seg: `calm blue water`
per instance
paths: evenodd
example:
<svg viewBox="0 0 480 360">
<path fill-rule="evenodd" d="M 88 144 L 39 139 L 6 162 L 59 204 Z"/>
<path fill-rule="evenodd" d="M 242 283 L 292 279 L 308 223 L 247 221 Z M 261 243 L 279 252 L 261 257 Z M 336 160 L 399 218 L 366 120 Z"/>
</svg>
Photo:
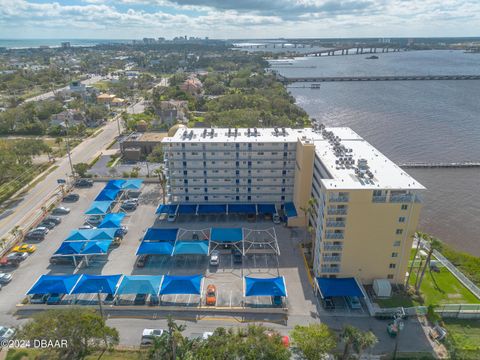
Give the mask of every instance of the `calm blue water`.
<svg viewBox="0 0 480 360">
<path fill-rule="evenodd" d="M 131 42 L 131 40 L 120 40 L 98 39 L 0 39 L 0 47 L 11 48 L 37 48 L 41 46 L 60 47 L 62 42 L 70 42 L 72 46 L 94 46 L 98 44 L 125 43 Z"/>
<path fill-rule="evenodd" d="M 300 84 L 290 85 L 290 92 L 297 98 L 297 103 L 313 117 L 330 126 L 349 126 L 396 162 L 431 162 L 480 161 L 480 80 L 466 81 L 418 81 L 321 83 L 321 89 L 297 88 Z M 429 189 L 424 194 L 425 203 L 420 224 L 421 229 L 434 234 L 450 244 L 480 256 L 480 169 L 408 169 L 410 173 Z M 283 66 L 277 69 L 282 75 L 289 76 L 325 75 L 392 75 L 415 74 L 480 74 L 480 54 L 466 54 L 460 51 L 419 51 L 414 52 L 378 54 L 379 60 L 366 60 L 364 55 L 306 58 L 300 58 L 292 63 L 295 68 L 289 69 Z M 297 66 L 310 66 L 303 69 Z"/>
</svg>

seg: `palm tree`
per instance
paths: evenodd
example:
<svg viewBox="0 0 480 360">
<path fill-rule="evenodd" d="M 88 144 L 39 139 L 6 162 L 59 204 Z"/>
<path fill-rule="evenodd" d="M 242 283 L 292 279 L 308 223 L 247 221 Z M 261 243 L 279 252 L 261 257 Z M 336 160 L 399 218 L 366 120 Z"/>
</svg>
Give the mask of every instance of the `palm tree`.
<svg viewBox="0 0 480 360">
<path fill-rule="evenodd" d="M 416 257 L 419 251 L 421 242 L 421 238 L 425 235 L 418 232 L 415 235 L 416 240 L 417 238 L 417 244 L 414 255 L 413 259 L 411 262 L 408 274 L 405 285 L 406 288 L 408 288 L 409 284 L 409 282 L 413 269 Z"/>
<path fill-rule="evenodd" d="M 345 345 L 342 357 L 342 359 L 348 359 L 350 355 L 350 351 L 351 347 L 354 343 L 356 338 L 358 337 L 358 333 L 361 331 L 354 326 L 348 325 L 344 327 L 344 328 L 341 335 L 342 340 L 345 342 Z"/>
<path fill-rule="evenodd" d="M 306 232 L 305 233 L 305 239 L 304 243 L 308 242 L 307 241 L 307 235 L 310 231 L 309 230 L 309 216 L 312 215 L 317 204 L 317 200 L 313 197 L 311 197 L 308 201 L 305 207 L 300 207 L 300 210 L 304 213 L 305 221 Z M 312 235 L 312 241 L 311 250 L 313 254 L 314 246 L 314 238 Z"/>
<path fill-rule="evenodd" d="M 419 292 L 424 276 L 427 267 L 431 266 L 430 265 L 431 258 L 433 254 L 433 252 L 439 245 L 439 240 L 430 236 L 428 236 L 429 247 L 429 251 L 421 272 L 420 277 L 418 277 L 417 276 L 415 289 L 417 293 Z"/>
<path fill-rule="evenodd" d="M 162 190 L 162 201 L 164 205 L 166 201 L 166 189 L 167 179 L 164 172 L 163 168 L 159 167 L 153 171 L 154 174 L 158 176 L 160 185 Z"/>
<path fill-rule="evenodd" d="M 357 334 L 356 338 L 354 339 L 353 346 L 358 355 L 359 360 L 360 359 L 362 354 L 366 349 L 371 348 L 378 342 L 378 339 L 374 333 L 370 331 L 366 331 L 366 332 L 359 331 Z"/>
</svg>

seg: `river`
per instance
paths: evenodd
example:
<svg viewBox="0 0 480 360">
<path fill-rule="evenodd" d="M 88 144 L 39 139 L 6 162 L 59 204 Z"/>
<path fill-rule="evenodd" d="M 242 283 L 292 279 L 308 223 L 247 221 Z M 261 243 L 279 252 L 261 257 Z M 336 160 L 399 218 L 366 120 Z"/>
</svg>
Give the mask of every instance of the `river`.
<svg viewBox="0 0 480 360">
<path fill-rule="evenodd" d="M 312 117 L 329 126 L 349 126 L 395 162 L 448 162 L 480 160 L 480 80 L 447 80 L 441 81 L 339 82 L 322 83 L 319 89 L 301 88 L 299 83 L 290 85 L 289 90 L 303 109 Z M 421 216 L 420 230 L 431 233 L 458 249 L 480 256 L 480 168 L 466 169 L 406 169 L 410 174 L 428 188 L 423 194 L 424 206 Z M 437 75 L 462 74 L 480 74 L 480 54 L 467 54 L 460 51 L 412 51 L 398 53 L 378 54 L 379 60 L 368 60 L 366 55 L 332 56 L 300 58 L 290 61 L 291 66 L 283 64 L 272 67 L 285 76 L 412 75 L 433 74 Z"/>
</svg>

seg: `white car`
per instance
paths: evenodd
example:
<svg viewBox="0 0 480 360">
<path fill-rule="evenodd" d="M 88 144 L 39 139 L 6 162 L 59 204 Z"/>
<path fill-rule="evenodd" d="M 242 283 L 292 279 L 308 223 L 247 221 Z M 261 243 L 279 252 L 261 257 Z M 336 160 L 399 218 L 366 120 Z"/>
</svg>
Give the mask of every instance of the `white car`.
<svg viewBox="0 0 480 360">
<path fill-rule="evenodd" d="M 202 339 L 205 340 L 206 340 L 211 336 L 213 335 L 213 332 L 204 332 L 202 335 Z"/>
<path fill-rule="evenodd" d="M 357 309 L 361 309 L 361 304 L 359 298 L 356 296 L 350 296 L 345 298 L 350 308 L 355 310 Z"/>
<path fill-rule="evenodd" d="M 176 214 L 169 214 L 167 218 L 167 221 L 170 222 L 175 222 L 176 220 Z"/>
<path fill-rule="evenodd" d="M 219 264 L 219 251 L 215 250 L 213 250 L 210 255 L 210 262 L 209 262 L 211 266 L 218 266 Z"/>
<path fill-rule="evenodd" d="M 163 334 L 164 330 L 162 329 L 144 329 L 142 333 L 141 345 L 152 345 L 154 342 L 155 337 L 159 337 Z"/>
<path fill-rule="evenodd" d="M 82 225 L 81 227 L 80 225 L 78 229 L 82 230 L 83 229 L 96 229 L 96 227 L 91 225 Z"/>
<path fill-rule="evenodd" d="M 103 216 L 99 215 L 92 215 L 87 217 L 86 222 L 88 224 L 94 224 L 92 225 L 100 224 L 102 222 L 103 218 Z"/>
<path fill-rule="evenodd" d="M 280 224 L 281 222 L 280 216 L 278 214 L 274 214 L 272 218 L 273 223 L 276 224 Z"/>
<path fill-rule="evenodd" d="M 0 284 L 5 284 L 9 283 L 12 279 L 12 274 L 10 273 L 0 273 Z"/>
<path fill-rule="evenodd" d="M 2 341 L 11 339 L 15 333 L 15 329 L 2 326 L 0 326 L 0 340 Z"/>
</svg>

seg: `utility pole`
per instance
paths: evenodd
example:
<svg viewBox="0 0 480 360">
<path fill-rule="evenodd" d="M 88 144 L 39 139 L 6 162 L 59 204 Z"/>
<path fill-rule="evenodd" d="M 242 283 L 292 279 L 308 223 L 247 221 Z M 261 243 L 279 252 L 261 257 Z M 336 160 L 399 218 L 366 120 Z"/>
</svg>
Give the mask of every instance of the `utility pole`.
<svg viewBox="0 0 480 360">
<path fill-rule="evenodd" d="M 66 126 L 66 147 L 69 163 L 71 171 L 71 175 L 73 179 L 75 177 L 75 173 L 72 162 L 70 148 L 69 133 L 68 135 L 69 125 L 68 118 L 65 122 Z"/>
</svg>

